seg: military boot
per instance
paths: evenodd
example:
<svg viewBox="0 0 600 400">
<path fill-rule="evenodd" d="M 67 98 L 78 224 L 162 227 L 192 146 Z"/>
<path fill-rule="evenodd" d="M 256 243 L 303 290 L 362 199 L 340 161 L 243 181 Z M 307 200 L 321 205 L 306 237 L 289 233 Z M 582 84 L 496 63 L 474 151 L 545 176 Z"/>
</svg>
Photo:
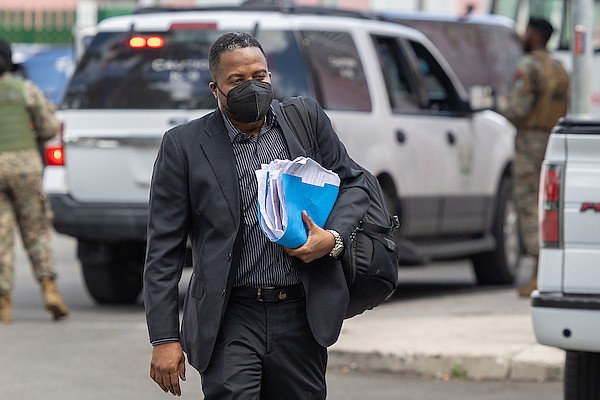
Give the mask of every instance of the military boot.
<svg viewBox="0 0 600 400">
<path fill-rule="evenodd" d="M 43 299 L 46 307 L 52 315 L 55 321 L 68 315 L 68 309 L 59 293 L 54 280 L 46 279 L 41 281 Z"/>
<path fill-rule="evenodd" d="M 533 291 L 537 289 L 537 277 L 538 257 L 534 255 L 533 260 L 534 262 L 532 275 L 530 278 L 529 283 L 525 286 L 518 288 L 517 292 L 520 297 L 529 297 Z"/>
<path fill-rule="evenodd" d="M 13 318 L 12 312 L 11 295 L 9 294 L 3 294 L 5 295 L 0 295 L 0 322 L 6 322 L 4 323 L 12 322 Z"/>
<path fill-rule="evenodd" d="M 532 278 L 526 286 L 518 288 L 517 294 L 521 297 L 529 297 L 533 291 L 537 289 L 537 280 L 536 278 Z"/>
</svg>

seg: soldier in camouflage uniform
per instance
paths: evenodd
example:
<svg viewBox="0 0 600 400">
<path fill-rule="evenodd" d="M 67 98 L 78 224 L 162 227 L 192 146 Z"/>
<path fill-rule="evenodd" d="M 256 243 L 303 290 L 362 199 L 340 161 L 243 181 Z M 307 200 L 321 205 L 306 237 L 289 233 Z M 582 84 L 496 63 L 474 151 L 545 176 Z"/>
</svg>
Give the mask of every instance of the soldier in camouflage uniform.
<svg viewBox="0 0 600 400">
<path fill-rule="evenodd" d="M 49 140 L 58 133 L 60 124 L 54 114 L 54 106 L 34 84 L 11 74 L 11 50 L 9 44 L 0 39 L 0 322 L 12 322 L 11 292 L 14 284 L 14 246 L 16 225 L 20 229 L 22 240 L 33 268 L 36 279 L 40 282 L 45 305 L 55 320 L 67 316 L 68 310 L 57 290 L 55 282 L 56 274 L 53 263 L 53 254 L 51 246 L 51 213 L 47 199 L 42 189 L 42 163 L 37 143 Z"/>
<path fill-rule="evenodd" d="M 513 171 L 515 184 L 514 197 L 519 217 L 520 232 L 525 252 L 535 259 L 535 270 L 530 282 L 527 286 L 519 289 L 519 295 L 527 296 L 536 288 L 537 278 L 537 264 L 539 251 L 538 236 L 538 193 L 540 173 L 548 137 L 553 127 L 567 111 L 568 75 L 561 62 L 552 58 L 546 49 L 546 45 L 553 32 L 552 24 L 542 19 L 531 18 L 527 27 L 523 42 L 526 55 L 522 58 L 516 71 L 513 89 L 500 105 L 500 111 L 517 127 L 516 154 Z"/>
</svg>

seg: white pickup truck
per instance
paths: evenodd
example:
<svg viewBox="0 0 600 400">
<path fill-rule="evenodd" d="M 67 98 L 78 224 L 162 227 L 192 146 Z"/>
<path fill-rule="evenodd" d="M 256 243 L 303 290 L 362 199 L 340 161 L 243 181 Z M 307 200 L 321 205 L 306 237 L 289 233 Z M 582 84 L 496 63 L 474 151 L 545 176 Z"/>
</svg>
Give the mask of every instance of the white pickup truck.
<svg viewBox="0 0 600 400">
<path fill-rule="evenodd" d="M 540 182 L 540 251 L 538 289 L 532 296 L 532 314 L 535 336 L 540 343 L 566 350 L 565 377 L 565 400 L 583 400 L 600 399 L 600 290 L 600 120 L 580 120 L 569 118 L 563 120 L 554 129 L 548 141 Z"/>
</svg>

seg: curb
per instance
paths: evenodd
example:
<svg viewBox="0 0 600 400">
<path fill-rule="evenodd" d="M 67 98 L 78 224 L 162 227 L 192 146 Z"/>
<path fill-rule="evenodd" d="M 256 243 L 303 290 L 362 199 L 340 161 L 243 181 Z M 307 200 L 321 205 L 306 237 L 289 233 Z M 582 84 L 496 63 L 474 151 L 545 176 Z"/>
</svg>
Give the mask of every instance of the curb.
<svg viewBox="0 0 600 400">
<path fill-rule="evenodd" d="M 434 353 L 428 354 L 412 352 L 394 353 L 347 351 L 333 349 L 329 351 L 329 366 L 336 369 L 375 373 L 387 373 L 441 379 L 467 379 L 480 381 L 491 380 L 504 380 L 528 382 L 543 382 L 562 381 L 564 370 L 564 352 L 560 350 L 545 348 L 538 349 L 532 348 L 519 353 L 507 356 L 489 355 L 474 355 L 458 354 L 454 355 Z"/>
<path fill-rule="evenodd" d="M 514 288 L 497 288 L 492 289 L 447 293 L 430 297 L 400 298 L 387 302 L 364 314 L 345 320 L 338 341 L 329 348 L 329 365 L 340 370 L 395 374 L 445 380 L 452 379 L 465 379 L 481 381 L 546 382 L 563 382 L 565 351 L 538 343 L 533 329 L 530 300 L 516 296 Z M 430 269 L 434 275 L 446 265 Z"/>
</svg>

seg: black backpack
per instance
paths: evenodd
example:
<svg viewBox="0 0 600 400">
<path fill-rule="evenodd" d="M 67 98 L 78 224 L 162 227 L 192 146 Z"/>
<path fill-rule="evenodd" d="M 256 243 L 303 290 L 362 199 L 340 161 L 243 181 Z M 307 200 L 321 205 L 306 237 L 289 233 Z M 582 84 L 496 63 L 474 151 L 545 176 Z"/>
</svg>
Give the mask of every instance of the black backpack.
<svg viewBox="0 0 600 400">
<path fill-rule="evenodd" d="M 383 191 L 377 179 L 368 171 L 357 164 L 356 167 L 364 171 L 370 195 L 370 206 L 357 227 L 351 235 L 349 243 L 341 260 L 350 293 L 350 301 L 344 318 L 350 318 L 378 305 L 390 296 L 396 288 L 398 283 L 398 263 L 397 248 L 395 240 L 395 229 L 400 226 L 399 219 L 396 215 L 392 216 L 387 208 Z M 293 97 L 284 100 L 280 105 L 284 118 L 299 139 L 308 156 L 312 158 L 317 154 L 318 144 L 310 122 L 310 118 L 303 97 Z"/>
</svg>

